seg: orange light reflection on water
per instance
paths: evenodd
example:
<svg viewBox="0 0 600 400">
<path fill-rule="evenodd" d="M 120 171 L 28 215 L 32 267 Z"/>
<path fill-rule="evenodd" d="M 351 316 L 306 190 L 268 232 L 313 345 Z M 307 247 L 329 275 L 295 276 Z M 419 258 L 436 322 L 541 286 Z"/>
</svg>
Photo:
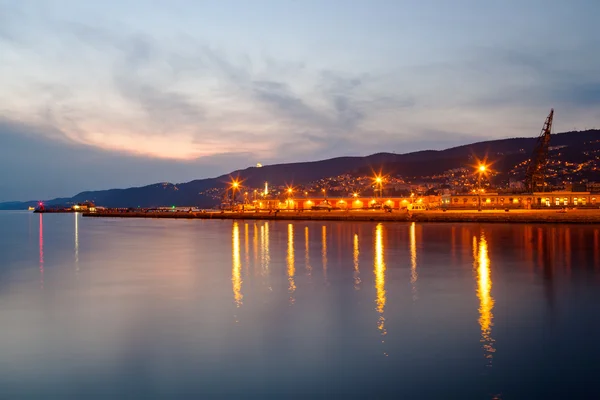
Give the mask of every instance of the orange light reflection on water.
<svg viewBox="0 0 600 400">
<path fill-rule="evenodd" d="M 353 243 L 353 250 L 354 272 L 354 286 L 355 290 L 360 290 L 360 282 L 361 284 L 359 265 L 359 239 L 358 234 L 354 234 Z"/>
<path fill-rule="evenodd" d="M 294 231 L 293 224 L 288 224 L 288 236 L 287 259 L 287 267 L 288 279 L 289 285 L 288 290 L 290 294 L 290 304 L 293 304 L 295 301 L 294 297 L 294 293 L 296 289 L 294 278 L 295 272 L 294 243 Z"/>
<path fill-rule="evenodd" d="M 374 270 L 376 294 L 376 311 L 380 314 L 377 326 L 383 336 L 386 334 L 384 313 L 386 302 L 385 279 L 385 274 L 386 268 L 384 256 L 383 229 L 383 226 L 380 222 L 376 227 L 375 233 L 374 254 Z"/>
<path fill-rule="evenodd" d="M 413 221 L 410 227 L 409 238 L 410 243 L 411 263 L 411 287 L 412 289 L 413 301 L 417 300 L 418 296 L 417 285 L 418 276 L 417 267 L 417 259 L 416 236 L 416 223 Z"/>
<path fill-rule="evenodd" d="M 305 266 L 307 273 L 308 276 L 311 276 L 312 270 L 312 268 L 310 264 L 309 241 L 309 230 L 308 226 L 306 227 L 305 228 Z"/>
<path fill-rule="evenodd" d="M 490 268 L 490 259 L 488 253 L 488 244 L 485 235 L 481 231 L 478 247 L 476 238 L 473 236 L 474 250 L 474 262 L 476 266 L 477 284 L 477 295 L 480 304 L 479 309 L 480 316 L 478 320 L 481 331 L 481 341 L 483 345 L 484 353 L 485 358 L 489 360 L 490 367 L 495 349 L 493 346 L 494 340 L 492 337 L 494 299 L 491 295 L 492 284 Z"/>
<path fill-rule="evenodd" d="M 241 292 L 242 285 L 241 274 L 240 242 L 240 237 L 238 221 L 233 223 L 232 242 L 232 283 L 234 298 L 237 307 L 240 307 L 242 304 L 242 300 L 243 296 Z"/>
</svg>

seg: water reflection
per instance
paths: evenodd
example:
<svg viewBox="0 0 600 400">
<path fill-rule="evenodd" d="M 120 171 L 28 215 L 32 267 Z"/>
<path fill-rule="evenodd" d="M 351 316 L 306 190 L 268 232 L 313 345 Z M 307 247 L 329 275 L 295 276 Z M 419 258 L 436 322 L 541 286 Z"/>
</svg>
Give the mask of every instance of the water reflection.
<svg viewBox="0 0 600 400">
<path fill-rule="evenodd" d="M 417 268 L 417 261 L 416 238 L 416 223 L 413 221 L 410 227 L 409 238 L 410 243 L 411 263 L 411 285 L 412 289 L 413 301 L 418 298 L 417 285 L 416 285 L 418 277 Z"/>
<path fill-rule="evenodd" d="M 327 230 L 326 225 L 322 226 L 322 258 L 323 274 L 326 282 L 327 280 Z"/>
<path fill-rule="evenodd" d="M 359 264 L 359 239 L 358 234 L 355 234 L 353 240 L 353 250 L 354 272 L 354 288 L 359 291 L 361 281 L 360 277 Z"/>
<path fill-rule="evenodd" d="M 290 304 L 293 304 L 295 301 L 294 297 L 294 293 L 296 289 L 294 278 L 295 273 L 294 246 L 294 226 L 290 223 L 288 226 L 288 235 L 287 258 L 287 267 L 288 279 L 289 285 L 288 290 L 290 294 Z"/>
<path fill-rule="evenodd" d="M 306 227 L 305 228 L 305 266 L 307 273 L 308 276 L 311 276 L 312 270 L 312 268 L 310 264 L 309 241 L 309 230 L 308 226 Z"/>
<path fill-rule="evenodd" d="M 571 258 L 572 254 L 571 243 L 571 234 L 570 230 L 567 226 L 564 230 L 565 238 L 565 250 L 564 248 L 565 264 L 569 272 L 571 269 Z M 553 239 L 557 236 L 553 235 Z"/>
<path fill-rule="evenodd" d="M 383 226 L 380 222 L 376 227 L 375 232 L 374 255 L 374 270 L 376 294 L 376 311 L 380 314 L 377 326 L 383 336 L 386 334 L 384 313 L 386 301 L 385 280 L 385 273 L 386 267 L 384 257 Z"/>
<path fill-rule="evenodd" d="M 78 224 L 78 217 L 79 213 L 74 213 L 75 217 L 75 245 L 74 249 L 75 255 L 76 273 L 80 272 L 79 271 L 79 245 Z"/>
<path fill-rule="evenodd" d="M 572 279 L 565 279 L 565 252 L 568 247 L 565 227 L 548 225 L 466 224 L 454 227 L 440 224 L 301 222 L 284 221 L 203 221 L 194 224 L 153 220 L 115 220 L 85 219 L 79 214 L 18 216 L 0 212 L 0 229 L 5 219 L 22 218 L 14 231 L 5 228 L 0 245 L 2 319 L 0 387 L 22 391 L 10 397 L 83 397 L 85 392 L 101 393 L 101 397 L 114 397 L 114 388 L 149 394 L 148 381 L 163 380 L 163 392 L 193 393 L 209 398 L 234 380 L 237 397 L 284 397 L 289 392 L 316 399 L 336 387 L 336 380 L 355 376 L 342 385 L 346 398 L 491 398 L 488 393 L 510 393 L 516 398 L 554 398 L 586 398 L 564 393 L 593 382 L 594 362 L 600 351 L 579 338 L 599 330 L 593 314 L 600 298 L 597 288 L 600 230 L 597 226 L 570 226 Z M 555 318 L 547 318 L 542 279 L 554 284 Z M 80 377 L 86 388 L 73 390 L 67 378 L 82 365 L 88 366 Z M 85 290 L 74 283 L 74 259 L 79 255 Z M 329 285 L 323 285 L 317 269 L 323 247 Z M 548 379 L 556 374 L 556 365 L 569 365 L 561 379 Z M 34 218 L 38 218 L 39 254 L 35 254 Z M 250 274 L 244 264 L 247 222 Z M 304 376 L 315 385 L 304 386 L 292 376 Z M 418 301 L 412 302 L 410 281 L 418 291 Z M 49 280 L 45 282 L 45 259 L 50 260 Z M 31 221 L 31 244 L 26 236 L 28 217 Z M 402 374 L 406 383 L 394 385 L 392 380 Z M 59 377 L 41 385 L 39 377 Z M 316 274 L 308 284 L 307 272 L 312 268 Z M 454 260 L 448 248 L 453 241 L 456 253 Z M 19 233 L 23 243 L 19 244 L 11 238 Z M 163 379 L 170 368 L 175 379 Z M 88 246 L 88 238 L 101 238 Z M 542 264 L 537 265 L 539 244 Z M 267 278 L 275 290 L 268 291 Z M 78 219 L 83 223 L 79 238 Z M 54 235 L 62 231 L 64 241 Z M 63 394 L 51 392 L 65 387 Z"/>
<path fill-rule="evenodd" d="M 481 329 L 481 341 L 483 344 L 485 358 L 489 360 L 488 366 L 491 366 L 493 354 L 495 350 L 493 346 L 494 341 L 492 337 L 493 315 L 494 300 L 491 294 L 492 283 L 490 269 L 490 261 L 488 253 L 488 246 L 486 238 L 483 232 L 481 231 L 478 248 L 476 245 L 477 241 L 476 237 L 473 237 L 474 249 L 474 261 L 477 266 L 477 296 L 480 303 L 479 310 L 480 316 L 478 321 Z"/>
<path fill-rule="evenodd" d="M 249 251 L 249 228 L 248 223 L 244 223 L 244 232 L 245 238 L 244 236 L 245 242 L 244 240 L 245 246 L 245 255 L 246 273 L 248 270 L 250 262 Z"/>
<path fill-rule="evenodd" d="M 40 281 L 40 286 L 43 290 L 44 284 L 44 250 L 43 245 L 44 247 L 43 230 L 43 214 L 39 213 L 39 259 Z"/>
<path fill-rule="evenodd" d="M 233 223 L 232 242 L 232 282 L 234 298 L 237 307 L 240 307 L 242 304 L 242 298 L 243 296 L 241 292 L 242 283 L 241 276 L 240 244 L 239 229 L 238 221 Z"/>
<path fill-rule="evenodd" d="M 253 232 L 253 247 L 254 263 L 255 273 L 258 266 L 258 228 L 256 223 L 254 223 Z"/>
<path fill-rule="evenodd" d="M 269 248 L 269 223 L 265 222 L 263 226 L 261 226 L 261 263 L 264 274 L 269 268 L 270 259 Z"/>
<path fill-rule="evenodd" d="M 600 230 L 595 228 L 594 233 L 594 264 L 596 268 L 600 268 Z"/>
</svg>

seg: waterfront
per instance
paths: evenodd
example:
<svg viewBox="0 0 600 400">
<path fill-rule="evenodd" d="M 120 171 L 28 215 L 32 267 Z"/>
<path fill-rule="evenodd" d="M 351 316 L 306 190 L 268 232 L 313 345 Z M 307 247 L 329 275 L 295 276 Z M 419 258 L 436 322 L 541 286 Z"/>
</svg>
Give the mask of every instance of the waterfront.
<svg viewBox="0 0 600 400">
<path fill-rule="evenodd" d="M 42 214 L 0 212 L 0 322 L 0 388 L 9 397 L 81 398 L 86 397 L 157 397 L 332 398 L 459 398 L 552 399 L 593 397 L 600 348 L 593 341 L 600 331 L 597 315 L 600 302 L 600 225 L 467 224 L 222 220 L 187 220 L 82 218 L 80 214 Z"/>
<path fill-rule="evenodd" d="M 352 222 L 369 221 L 392 222 L 428 222 L 467 223 L 471 222 L 486 223 L 559 223 L 582 224 L 600 224 L 600 209 L 542 210 L 528 210 L 518 209 L 508 211 L 502 210 L 447 210 L 399 211 L 387 212 L 383 210 L 371 210 L 293 211 L 227 212 L 194 212 L 172 211 L 149 212 L 132 210 L 116 211 L 112 210 L 84 213 L 83 217 L 108 218 L 143 218 L 198 219 L 255 220 L 321 221 L 347 221 Z"/>
</svg>

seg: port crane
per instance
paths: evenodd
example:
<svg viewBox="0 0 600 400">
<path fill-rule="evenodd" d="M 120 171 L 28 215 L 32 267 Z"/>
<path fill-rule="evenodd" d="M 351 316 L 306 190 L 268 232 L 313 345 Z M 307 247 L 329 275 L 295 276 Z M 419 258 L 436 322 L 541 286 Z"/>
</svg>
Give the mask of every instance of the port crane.
<svg viewBox="0 0 600 400">
<path fill-rule="evenodd" d="M 530 160 L 526 173 L 525 182 L 527 190 L 529 193 L 544 191 L 546 186 L 545 181 L 547 169 L 549 149 L 550 137 L 552 128 L 554 109 L 551 109 L 549 114 L 546 119 L 541 132 L 538 138 L 532 154 Z"/>
</svg>

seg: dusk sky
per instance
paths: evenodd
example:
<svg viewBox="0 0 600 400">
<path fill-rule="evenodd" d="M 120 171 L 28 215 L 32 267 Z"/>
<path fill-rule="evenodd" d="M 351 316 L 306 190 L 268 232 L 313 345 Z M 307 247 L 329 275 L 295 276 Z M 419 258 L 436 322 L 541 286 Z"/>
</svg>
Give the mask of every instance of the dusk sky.
<svg viewBox="0 0 600 400">
<path fill-rule="evenodd" d="M 424 149 L 439 149 L 491 138 L 537 136 L 551 107 L 556 108 L 554 132 L 600 128 L 600 35 L 597 30 L 600 0 L 508 0 L 491 2 L 478 0 L 364 1 L 344 0 L 134 1 L 0 0 L 0 202 L 71 196 L 81 191 L 144 185 L 162 181 L 181 182 L 218 175 L 253 165 L 324 159 L 344 155 L 366 155 L 383 151 L 402 153 Z"/>
</svg>

